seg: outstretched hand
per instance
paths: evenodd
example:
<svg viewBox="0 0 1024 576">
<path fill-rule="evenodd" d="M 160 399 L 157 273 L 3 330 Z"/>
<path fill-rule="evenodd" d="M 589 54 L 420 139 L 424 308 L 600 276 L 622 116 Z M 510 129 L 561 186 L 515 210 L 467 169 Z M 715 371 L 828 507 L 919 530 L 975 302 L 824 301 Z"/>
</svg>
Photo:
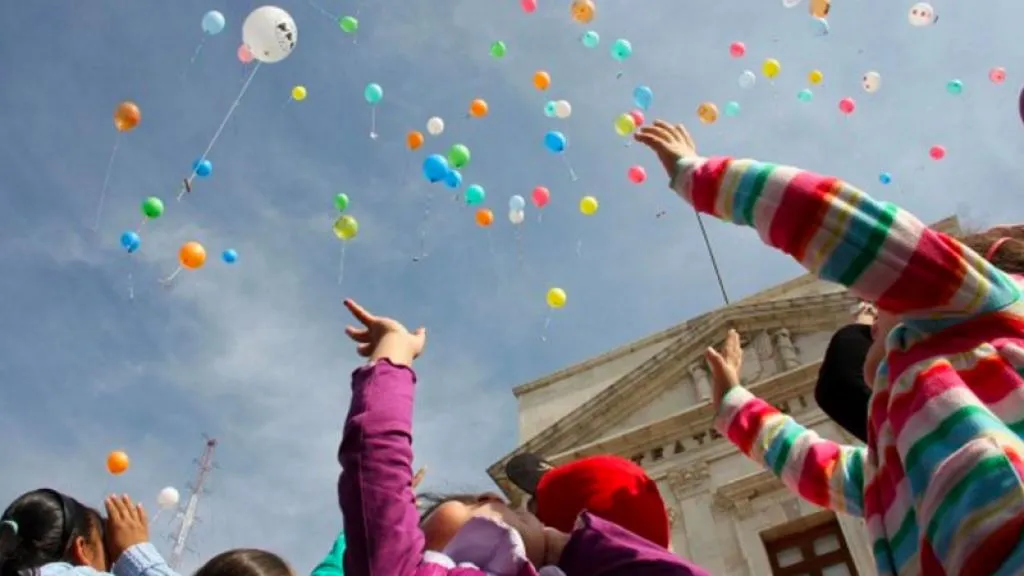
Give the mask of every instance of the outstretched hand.
<svg viewBox="0 0 1024 576">
<path fill-rule="evenodd" d="M 397 365 L 411 366 L 413 362 L 423 351 L 426 341 L 426 329 L 421 327 L 410 333 L 405 326 L 391 318 L 375 316 L 363 308 L 353 300 L 347 299 L 343 304 L 364 327 L 347 326 L 345 332 L 357 345 L 358 354 L 373 361 L 385 359 Z"/>
<path fill-rule="evenodd" d="M 711 369 L 713 385 L 712 398 L 713 406 L 716 412 L 720 409 L 722 399 L 731 389 L 740 386 L 740 376 L 742 368 L 743 353 L 738 332 L 730 328 L 727 335 L 721 353 L 710 346 L 705 353 L 705 357 Z"/>
<path fill-rule="evenodd" d="M 671 125 L 661 120 L 656 120 L 653 125 L 645 125 L 633 136 L 636 141 L 643 144 L 655 152 L 669 177 L 672 178 L 675 174 L 677 164 L 680 159 L 696 157 L 697 155 L 695 142 L 690 134 L 682 124 Z"/>
</svg>

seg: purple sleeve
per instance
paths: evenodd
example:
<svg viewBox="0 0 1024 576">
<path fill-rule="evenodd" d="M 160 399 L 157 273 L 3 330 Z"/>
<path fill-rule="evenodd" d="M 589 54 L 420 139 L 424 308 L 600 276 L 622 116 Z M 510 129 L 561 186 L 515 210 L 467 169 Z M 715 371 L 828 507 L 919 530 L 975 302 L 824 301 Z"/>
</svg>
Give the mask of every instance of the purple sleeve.
<svg viewBox="0 0 1024 576">
<path fill-rule="evenodd" d="M 688 562 L 665 549 L 615 524 L 587 513 L 580 516 L 581 525 L 574 530 L 557 565 L 569 576 L 710 576 L 710 573 Z"/>
<path fill-rule="evenodd" d="M 413 476 L 412 466 L 411 427 L 413 412 L 415 376 L 411 369 L 382 360 L 372 365 L 357 369 L 352 376 L 352 399 L 339 450 L 339 461 L 343 469 L 338 482 L 339 502 L 343 516 L 347 548 L 344 557 L 344 574 L 349 575 L 371 575 L 404 576 L 414 574 L 421 561 L 425 542 L 421 531 L 411 483 Z"/>
</svg>

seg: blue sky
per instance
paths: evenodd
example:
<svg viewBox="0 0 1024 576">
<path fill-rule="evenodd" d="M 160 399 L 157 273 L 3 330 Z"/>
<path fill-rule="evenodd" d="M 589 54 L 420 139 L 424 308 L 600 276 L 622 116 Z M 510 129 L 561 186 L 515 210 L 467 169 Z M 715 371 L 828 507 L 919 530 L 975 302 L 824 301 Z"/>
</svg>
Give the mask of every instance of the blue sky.
<svg viewBox="0 0 1024 576">
<path fill-rule="evenodd" d="M 357 43 L 305 0 L 281 2 L 299 24 L 299 42 L 290 59 L 263 67 L 210 155 L 215 171 L 181 204 L 173 196 L 240 90 L 245 72 L 235 58 L 243 18 L 258 3 L 245 0 L 64 2 L 37 0 L 9 5 L 7 30 L 0 38 L 0 171 L 4 176 L 0 222 L 0 416 L 0 500 L 48 484 L 95 504 L 106 491 L 127 491 L 150 504 L 165 484 L 184 488 L 205 432 L 221 439 L 218 464 L 196 533 L 190 567 L 229 547 L 258 546 L 278 551 L 305 573 L 327 549 L 340 523 L 335 497 L 336 449 L 348 400 L 349 374 L 358 361 L 343 336 L 345 295 L 431 333 L 421 364 L 415 446 L 419 462 L 429 464 L 428 489 L 488 489 L 485 467 L 515 446 L 516 418 L 512 387 L 715 307 L 721 302 L 691 212 L 670 194 L 652 156 L 614 135 L 613 118 L 630 108 L 633 86 L 648 83 L 656 93 L 651 115 L 690 123 L 702 152 L 771 159 L 839 175 L 932 221 L 956 212 L 974 227 L 1024 218 L 1019 160 L 1024 149 L 1016 104 L 1024 55 L 1017 28 L 1024 8 L 1012 2 L 935 3 L 941 21 L 931 28 L 911 28 L 906 19 L 911 2 L 835 1 L 829 36 L 816 36 L 804 5 L 788 11 L 778 2 L 602 2 L 593 28 L 602 35 L 602 47 L 589 51 L 578 42 L 584 28 L 569 19 L 567 1 L 543 2 L 536 14 L 524 15 L 515 0 L 431 2 L 320 1 L 332 15 L 360 13 Z M 739 297 L 795 276 L 797 267 L 760 245 L 754 234 L 713 222 L 709 226 L 730 292 Z M 421 158 L 458 142 L 474 152 L 465 182 L 483 184 L 498 221 L 489 232 L 474 227 L 472 211 L 420 177 Z M 98 234 L 91 230 L 104 171 L 114 140 L 111 110 L 125 98 L 141 105 L 143 124 L 121 141 Z M 339 244 L 331 232 L 332 197 L 347 192 L 362 231 L 347 249 L 344 284 L 338 285 Z M 531 210 L 518 237 L 506 219 L 508 198 L 541 184 L 553 191 L 542 220 Z M 138 204 L 149 194 L 164 198 L 167 213 L 143 230 L 143 249 L 130 257 L 120 250 L 117 237 L 140 222 Z M 182 274 L 171 292 L 156 281 L 173 270 L 179 244 L 199 240 L 211 254 L 206 268 Z M 738 76 L 770 56 L 782 61 L 782 75 L 745 92 L 736 85 Z M 403 135 L 437 114 L 448 128 L 416 154 L 405 150 Z M 705 127 L 695 122 L 699 103 L 740 101 L 742 114 Z M 194 65 L 187 64 L 201 38 L 200 19 L 211 8 L 227 15 L 227 30 L 208 40 Z M 579 182 L 541 144 L 549 129 L 563 130 Z M 362 94 L 368 81 L 384 86 L 376 142 L 368 138 L 370 113 Z M 104 454 L 119 447 L 134 457 L 131 472 L 115 480 L 104 473 Z M 570 304 L 553 316 L 544 342 L 545 292 L 551 285 L 565 288 Z M 568 99 L 574 107 L 570 120 L 547 119 L 541 111 L 547 99 Z M 811 104 L 795 99 L 812 68 L 826 75 Z M 620 67 L 607 51 L 618 36 L 632 40 L 635 56 Z M 882 89 L 872 96 L 860 90 L 860 77 L 871 69 L 882 73 Z M 468 102 L 486 98 L 492 113 L 483 121 L 464 118 Z M 575 207 L 586 193 L 602 201 L 598 215 L 583 219 Z M 428 258 L 414 264 L 429 198 Z M 542 68 L 554 78 L 548 95 L 532 89 L 531 74 Z M 634 163 L 648 168 L 648 184 L 630 185 L 625 172 Z M 859 102 L 853 117 L 841 118 L 836 103 L 847 95 Z M 999 87 L 986 80 L 992 66 L 1007 66 L 1009 80 Z M 499 62 L 487 54 L 493 40 L 506 41 L 509 56 Z M 284 104 L 296 83 L 308 86 L 307 102 Z M 727 51 L 731 41 L 746 42 L 748 57 L 733 61 Z M 926 153 L 933 143 L 947 146 L 948 159 L 933 163 Z M 945 83 L 956 77 L 967 87 L 959 98 L 945 94 Z M 242 256 L 233 268 L 216 257 L 229 246 Z M 881 171 L 893 173 L 894 185 L 877 184 Z M 155 540 L 168 531 L 162 518 L 154 525 Z M 134 278 L 135 299 L 128 299 L 128 273 Z"/>
</svg>

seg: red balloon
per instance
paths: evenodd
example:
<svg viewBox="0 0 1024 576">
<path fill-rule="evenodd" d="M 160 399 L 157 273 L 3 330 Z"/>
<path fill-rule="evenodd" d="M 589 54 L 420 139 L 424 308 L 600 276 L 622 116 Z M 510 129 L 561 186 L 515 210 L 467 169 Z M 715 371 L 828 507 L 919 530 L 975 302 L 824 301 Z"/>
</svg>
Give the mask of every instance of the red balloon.
<svg viewBox="0 0 1024 576">
<path fill-rule="evenodd" d="M 550 202 L 550 191 L 545 187 L 539 186 L 533 189 L 531 196 L 534 203 L 538 208 L 542 208 Z"/>
<path fill-rule="evenodd" d="M 740 58 L 744 56 L 746 51 L 745 44 L 737 41 L 732 43 L 729 50 L 730 54 L 733 58 Z"/>
<path fill-rule="evenodd" d="M 632 118 L 637 127 L 642 126 L 645 122 L 645 117 L 642 111 L 638 109 L 635 109 L 628 113 Z"/>
<path fill-rule="evenodd" d="M 627 174 L 630 181 L 635 184 L 639 184 L 643 183 L 646 179 L 647 175 L 645 169 L 641 166 L 635 165 L 630 167 Z"/>
<path fill-rule="evenodd" d="M 937 160 L 942 160 L 946 155 L 946 149 L 940 145 L 936 145 L 931 147 L 929 151 L 929 155 L 932 159 Z"/>
</svg>

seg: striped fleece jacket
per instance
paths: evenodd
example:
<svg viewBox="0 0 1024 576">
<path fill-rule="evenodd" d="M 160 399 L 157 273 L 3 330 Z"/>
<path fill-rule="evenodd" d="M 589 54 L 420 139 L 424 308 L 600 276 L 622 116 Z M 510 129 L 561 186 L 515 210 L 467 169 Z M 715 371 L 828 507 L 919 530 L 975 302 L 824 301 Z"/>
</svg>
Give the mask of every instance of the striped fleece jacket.
<svg viewBox="0 0 1024 576">
<path fill-rule="evenodd" d="M 796 169 L 748 160 L 692 158 L 679 161 L 671 187 L 700 212 L 756 229 L 764 242 L 788 254 L 819 277 L 846 285 L 855 295 L 899 316 L 901 323 L 886 336 L 886 357 L 879 366 L 870 404 L 867 447 L 841 445 L 820 437 L 742 388 L 734 388 L 724 397 L 715 426 L 746 454 L 774 472 L 792 490 L 814 504 L 866 519 L 878 571 L 881 575 L 1024 575 L 1024 441 L 1024 304 L 1021 278 L 1008 276 L 952 238 L 928 228 L 915 217 L 892 204 L 879 202 L 845 182 Z"/>
</svg>

